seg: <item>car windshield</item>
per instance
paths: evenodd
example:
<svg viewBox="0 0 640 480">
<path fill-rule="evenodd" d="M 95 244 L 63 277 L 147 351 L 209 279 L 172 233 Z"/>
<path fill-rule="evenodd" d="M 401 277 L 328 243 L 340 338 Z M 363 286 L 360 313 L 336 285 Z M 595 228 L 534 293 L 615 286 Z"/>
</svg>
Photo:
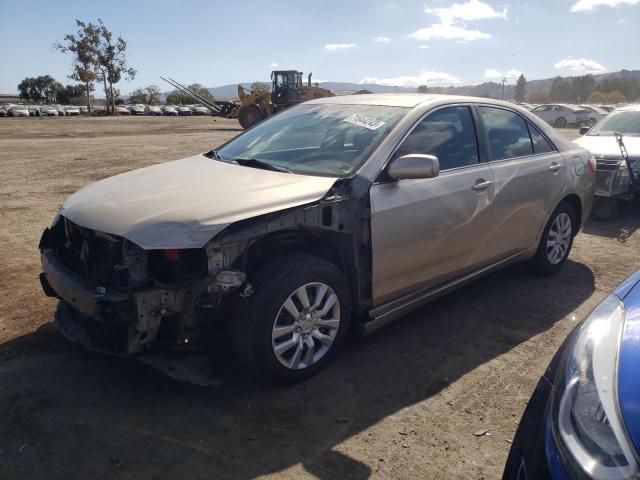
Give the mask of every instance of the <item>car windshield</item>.
<svg viewBox="0 0 640 480">
<path fill-rule="evenodd" d="M 612 136 L 615 132 L 629 136 L 640 136 L 640 111 L 622 111 L 618 112 L 614 112 L 593 127 L 588 134 L 590 136 Z"/>
<path fill-rule="evenodd" d="M 353 172 L 366 158 L 395 125 L 408 112 L 407 108 L 399 107 L 368 105 L 303 104 L 289 109 L 257 125 L 224 146 L 216 152 L 220 160 L 256 160 L 262 163 L 267 163 L 281 169 L 301 174 L 343 177 Z"/>
</svg>

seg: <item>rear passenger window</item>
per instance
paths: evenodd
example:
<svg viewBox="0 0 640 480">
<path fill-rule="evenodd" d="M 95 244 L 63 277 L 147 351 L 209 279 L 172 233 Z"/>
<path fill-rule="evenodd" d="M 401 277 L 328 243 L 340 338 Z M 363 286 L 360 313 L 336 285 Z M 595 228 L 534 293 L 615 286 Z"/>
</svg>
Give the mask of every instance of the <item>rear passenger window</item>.
<svg viewBox="0 0 640 480">
<path fill-rule="evenodd" d="M 538 131 L 536 127 L 531 124 L 532 123 L 527 122 L 533 145 L 533 149 L 535 154 L 539 154 L 544 153 L 555 151 L 555 149 L 543 135 Z"/>
<path fill-rule="evenodd" d="M 441 171 L 442 170 L 477 164 L 479 159 L 475 128 L 469 106 L 445 107 L 430 114 L 415 127 L 399 148 L 395 157 L 410 154 L 425 154 L 438 156 Z"/>
<path fill-rule="evenodd" d="M 533 147 L 527 126 L 524 119 L 516 113 L 504 109 L 481 106 L 479 110 L 486 129 L 488 140 L 489 138 L 491 160 L 499 160 L 520 157 L 533 154 Z"/>
</svg>

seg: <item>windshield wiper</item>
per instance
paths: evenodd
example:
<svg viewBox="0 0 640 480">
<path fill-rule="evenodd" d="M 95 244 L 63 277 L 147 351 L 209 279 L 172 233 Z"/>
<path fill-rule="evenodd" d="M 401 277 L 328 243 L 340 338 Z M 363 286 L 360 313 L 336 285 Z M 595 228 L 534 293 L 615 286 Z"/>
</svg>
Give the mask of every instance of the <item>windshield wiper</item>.
<svg viewBox="0 0 640 480">
<path fill-rule="evenodd" d="M 238 163 L 240 165 L 255 168 L 259 168 L 267 170 L 289 173 L 294 173 L 291 170 L 284 167 L 271 164 L 258 159 L 251 158 L 251 159 L 236 158 L 231 161 Z"/>
</svg>

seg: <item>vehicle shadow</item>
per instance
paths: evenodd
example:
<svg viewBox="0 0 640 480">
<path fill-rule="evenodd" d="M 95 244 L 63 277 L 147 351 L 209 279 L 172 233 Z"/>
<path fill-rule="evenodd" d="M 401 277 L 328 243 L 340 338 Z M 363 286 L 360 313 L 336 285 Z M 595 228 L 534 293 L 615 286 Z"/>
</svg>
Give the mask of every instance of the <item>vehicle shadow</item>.
<svg viewBox="0 0 640 480">
<path fill-rule="evenodd" d="M 241 369 L 227 347 L 219 348 L 224 386 L 208 389 L 175 382 L 139 364 L 79 350 L 60 339 L 50 323 L 33 333 L 0 345 L 0 411 L 5 413 L 0 431 L 0 478 L 83 478 L 98 473 L 99 478 L 177 478 L 238 479 L 253 478 L 302 463 L 304 469 L 321 479 L 340 478 L 364 479 L 373 474 L 370 467 L 333 448 L 353 435 L 408 407 L 435 395 L 467 373 L 546 330 L 580 306 L 595 290 L 593 273 L 587 266 L 569 260 L 558 275 L 544 278 L 531 276 L 523 266 L 514 266 L 484 278 L 433 303 L 369 337 L 350 340 L 336 360 L 317 376 L 296 386 L 273 388 L 255 381 Z M 451 415 L 462 414 L 474 395 L 455 401 Z"/>
<path fill-rule="evenodd" d="M 614 221 L 608 222 L 606 221 L 602 222 L 593 220 L 589 220 L 584 227 L 584 232 L 590 234 L 611 238 L 615 238 L 619 241 L 623 243 L 637 231 L 640 227 L 640 198 L 632 202 L 619 202 L 619 211 Z"/>
</svg>

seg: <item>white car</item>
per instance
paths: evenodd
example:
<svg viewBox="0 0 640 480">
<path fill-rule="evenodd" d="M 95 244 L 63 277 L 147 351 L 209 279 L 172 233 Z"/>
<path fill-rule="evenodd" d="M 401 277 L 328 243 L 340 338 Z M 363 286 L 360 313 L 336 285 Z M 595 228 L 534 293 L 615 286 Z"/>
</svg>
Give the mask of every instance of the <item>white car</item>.
<svg viewBox="0 0 640 480">
<path fill-rule="evenodd" d="M 591 105 L 580 105 L 581 108 L 588 110 L 589 120 L 587 125 L 591 126 L 596 124 L 600 120 L 606 116 L 609 112 L 597 106 Z"/>
<path fill-rule="evenodd" d="M 154 116 L 159 116 L 163 115 L 163 112 L 161 107 L 153 105 L 148 105 L 145 110 L 147 115 Z"/>
<path fill-rule="evenodd" d="M 24 105 L 11 105 L 8 111 L 9 116 L 18 117 L 29 117 L 30 115 L 28 108 Z"/>
<path fill-rule="evenodd" d="M 202 116 L 206 116 L 210 115 L 210 112 L 208 108 L 203 106 L 194 106 L 193 108 L 192 106 L 193 115 Z"/>
<path fill-rule="evenodd" d="M 167 105 L 162 108 L 163 112 L 164 115 L 175 116 L 179 115 L 178 114 L 178 111 L 175 106 L 169 105 Z"/>
<path fill-rule="evenodd" d="M 193 114 L 192 110 L 188 107 L 186 106 L 178 106 L 177 109 L 178 115 L 183 116 L 189 116 L 193 115 Z"/>
<path fill-rule="evenodd" d="M 79 116 L 81 113 L 80 109 L 78 107 L 74 106 L 66 106 L 64 108 L 66 115 L 71 116 Z"/>
<path fill-rule="evenodd" d="M 119 115 L 130 115 L 131 113 L 129 109 L 125 106 L 116 106 L 116 113 Z"/>
<path fill-rule="evenodd" d="M 52 106 L 46 106 L 46 105 L 41 107 L 40 111 L 42 116 L 58 116 L 58 109 Z"/>
<path fill-rule="evenodd" d="M 145 115 L 146 113 L 146 106 L 142 104 L 136 104 L 128 107 L 128 109 L 131 115 Z"/>
</svg>

